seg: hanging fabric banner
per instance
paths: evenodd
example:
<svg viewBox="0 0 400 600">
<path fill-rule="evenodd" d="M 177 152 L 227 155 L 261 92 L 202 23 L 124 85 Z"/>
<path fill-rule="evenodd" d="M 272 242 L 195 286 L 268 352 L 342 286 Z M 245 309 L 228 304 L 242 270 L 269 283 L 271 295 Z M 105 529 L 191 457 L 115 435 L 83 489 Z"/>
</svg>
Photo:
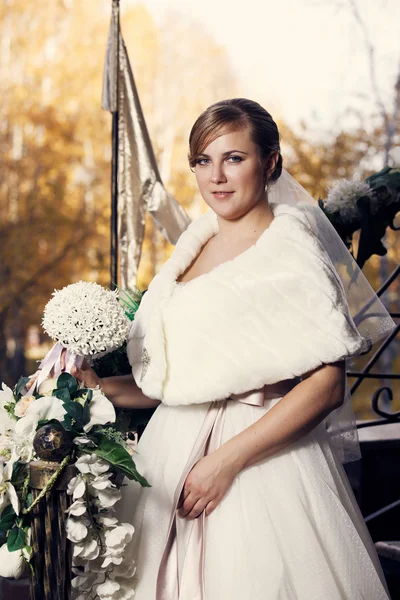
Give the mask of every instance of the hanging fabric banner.
<svg viewBox="0 0 400 600">
<path fill-rule="evenodd" d="M 103 83 L 102 108 L 113 113 L 118 112 L 117 177 L 118 244 L 119 250 L 119 286 L 124 289 L 135 287 L 144 234 L 146 211 L 150 213 L 157 227 L 171 244 L 175 244 L 181 233 L 185 231 L 190 221 L 182 206 L 164 188 L 158 168 L 141 106 L 126 48 L 121 34 L 119 18 L 119 0 L 113 0 L 112 15 L 107 47 Z"/>
</svg>

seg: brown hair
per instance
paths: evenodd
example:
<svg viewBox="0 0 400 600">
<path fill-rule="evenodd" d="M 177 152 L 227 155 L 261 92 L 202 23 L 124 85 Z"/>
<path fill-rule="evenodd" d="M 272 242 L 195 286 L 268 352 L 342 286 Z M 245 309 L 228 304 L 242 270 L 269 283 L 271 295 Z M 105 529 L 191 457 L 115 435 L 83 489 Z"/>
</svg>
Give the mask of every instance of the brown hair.
<svg viewBox="0 0 400 600">
<path fill-rule="evenodd" d="M 275 169 L 270 176 L 268 182 L 271 183 L 280 177 L 282 170 L 282 157 L 280 153 L 280 138 L 277 126 L 270 114 L 259 103 L 243 98 L 235 98 L 217 102 L 207 108 L 196 120 L 191 130 L 189 138 L 189 153 L 188 157 L 190 166 L 195 167 L 196 159 L 209 144 L 226 130 L 235 131 L 250 128 L 252 140 L 258 147 L 262 159 L 267 159 L 273 151 L 279 154 Z"/>
</svg>

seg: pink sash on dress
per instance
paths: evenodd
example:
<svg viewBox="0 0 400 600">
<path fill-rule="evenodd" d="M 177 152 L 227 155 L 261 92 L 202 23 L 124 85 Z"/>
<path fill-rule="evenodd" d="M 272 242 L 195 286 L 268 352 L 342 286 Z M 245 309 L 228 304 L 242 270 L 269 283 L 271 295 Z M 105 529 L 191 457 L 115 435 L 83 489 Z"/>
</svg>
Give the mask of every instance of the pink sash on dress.
<svg viewBox="0 0 400 600">
<path fill-rule="evenodd" d="M 178 484 L 175 492 L 166 544 L 162 557 L 157 578 L 156 600 L 205 600 L 204 585 L 204 556 L 205 534 L 205 517 L 204 512 L 194 520 L 180 578 L 178 570 L 177 535 L 177 507 L 184 484 L 189 473 L 195 464 L 204 456 L 212 452 L 220 446 L 226 407 L 229 400 L 224 400 L 211 403 Z M 232 400 L 255 406 L 263 406 L 265 400 L 281 397 L 290 391 L 296 384 L 293 380 L 286 380 L 274 384 L 266 385 L 261 389 L 231 396 Z"/>
</svg>

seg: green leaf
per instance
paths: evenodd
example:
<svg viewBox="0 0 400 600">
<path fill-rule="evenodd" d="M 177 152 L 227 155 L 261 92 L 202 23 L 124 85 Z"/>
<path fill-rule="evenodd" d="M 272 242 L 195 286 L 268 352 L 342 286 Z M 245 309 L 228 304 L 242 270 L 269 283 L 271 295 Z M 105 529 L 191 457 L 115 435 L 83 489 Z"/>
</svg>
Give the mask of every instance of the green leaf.
<svg viewBox="0 0 400 600">
<path fill-rule="evenodd" d="M 17 461 L 13 466 L 12 476 L 10 482 L 16 487 L 20 487 L 24 482 L 26 478 L 28 471 L 28 464 Z"/>
<path fill-rule="evenodd" d="M 8 536 L 7 541 L 7 547 L 9 552 L 20 550 L 25 547 L 26 543 L 26 536 L 24 530 L 18 527 L 14 526 L 11 530 Z"/>
<path fill-rule="evenodd" d="M 29 380 L 29 377 L 20 377 L 15 387 L 15 395 L 18 397 L 22 395 L 22 391 L 25 387 Z"/>
<path fill-rule="evenodd" d="M 64 386 L 64 388 L 57 389 L 53 392 L 53 396 L 58 398 L 62 400 L 63 402 L 67 402 L 71 401 L 71 396 L 68 388 Z"/>
<path fill-rule="evenodd" d="M 90 422 L 90 413 L 89 402 L 86 402 L 84 406 L 81 408 L 83 408 L 82 413 L 82 422 L 83 426 Z"/>
<path fill-rule="evenodd" d="M 33 496 L 32 492 L 29 492 L 26 497 L 25 504 L 26 508 L 29 508 L 31 505 L 33 501 Z"/>
<path fill-rule="evenodd" d="M 82 405 L 77 402 L 73 401 L 68 401 L 70 402 L 64 402 L 63 406 L 65 409 L 68 415 L 72 417 L 77 423 L 77 425 L 83 426 L 83 409 Z"/>
<path fill-rule="evenodd" d="M 132 461 L 132 465 L 133 465 L 132 469 L 133 473 L 133 477 L 129 477 L 129 475 L 128 474 L 129 479 L 132 479 L 138 482 L 143 487 L 152 487 L 144 477 L 137 471 L 136 466 L 133 460 Z"/>
<path fill-rule="evenodd" d="M 0 547 L 4 545 L 5 544 L 7 540 L 6 533 L 5 531 L 0 530 Z"/>
<path fill-rule="evenodd" d="M 7 531 L 13 527 L 17 516 L 12 506 L 8 505 L 3 511 L 0 518 L 0 531 L 4 532 Z"/>
<path fill-rule="evenodd" d="M 68 431 L 73 432 L 77 432 L 75 433 L 81 432 L 81 427 L 77 426 L 76 428 L 75 425 L 75 421 L 70 415 L 66 414 L 62 423 L 62 426 Z"/>
<path fill-rule="evenodd" d="M 73 376 L 68 373 L 63 373 L 58 377 L 57 382 L 57 387 L 58 389 L 62 389 L 67 388 L 70 394 L 70 395 L 74 395 L 78 390 L 78 385 L 77 381 Z"/>
<path fill-rule="evenodd" d="M 105 436 L 101 434 L 97 436 L 97 448 L 88 448 L 86 449 L 82 447 L 81 451 L 88 453 L 94 453 L 110 463 L 114 468 L 115 470 L 124 474 L 130 479 L 139 482 L 144 487 L 151 487 L 145 478 L 137 471 L 136 466 L 131 456 L 123 446 L 105 437 Z"/>
</svg>

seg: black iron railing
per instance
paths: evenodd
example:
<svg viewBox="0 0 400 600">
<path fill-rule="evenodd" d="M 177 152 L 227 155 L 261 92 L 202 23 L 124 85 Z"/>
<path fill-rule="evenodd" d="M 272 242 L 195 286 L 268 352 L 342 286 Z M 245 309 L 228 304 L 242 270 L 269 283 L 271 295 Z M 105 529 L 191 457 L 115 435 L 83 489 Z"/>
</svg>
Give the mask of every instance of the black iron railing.
<svg viewBox="0 0 400 600">
<path fill-rule="evenodd" d="M 348 377 L 355 378 L 355 382 L 351 385 L 351 395 L 357 390 L 364 380 L 368 379 L 385 380 L 385 384 L 377 389 L 373 394 L 371 404 L 373 412 L 380 418 L 375 420 L 370 420 L 358 423 L 357 428 L 359 429 L 381 425 L 385 425 L 400 421 L 400 411 L 391 412 L 379 406 L 381 399 L 385 398 L 385 403 L 389 402 L 392 403 L 394 395 L 392 389 L 386 382 L 400 379 L 400 374 L 383 372 L 375 373 L 370 372 L 382 355 L 394 341 L 400 329 L 400 324 L 399 322 L 394 330 L 375 352 L 363 368 L 362 371 L 351 371 L 347 372 Z M 378 509 L 365 517 L 366 524 L 400 506 L 400 498 Z M 400 277 L 400 266 L 398 266 L 380 288 L 376 293 L 379 297 Z M 391 311 L 390 316 L 395 320 L 400 318 L 400 313 Z"/>
</svg>

